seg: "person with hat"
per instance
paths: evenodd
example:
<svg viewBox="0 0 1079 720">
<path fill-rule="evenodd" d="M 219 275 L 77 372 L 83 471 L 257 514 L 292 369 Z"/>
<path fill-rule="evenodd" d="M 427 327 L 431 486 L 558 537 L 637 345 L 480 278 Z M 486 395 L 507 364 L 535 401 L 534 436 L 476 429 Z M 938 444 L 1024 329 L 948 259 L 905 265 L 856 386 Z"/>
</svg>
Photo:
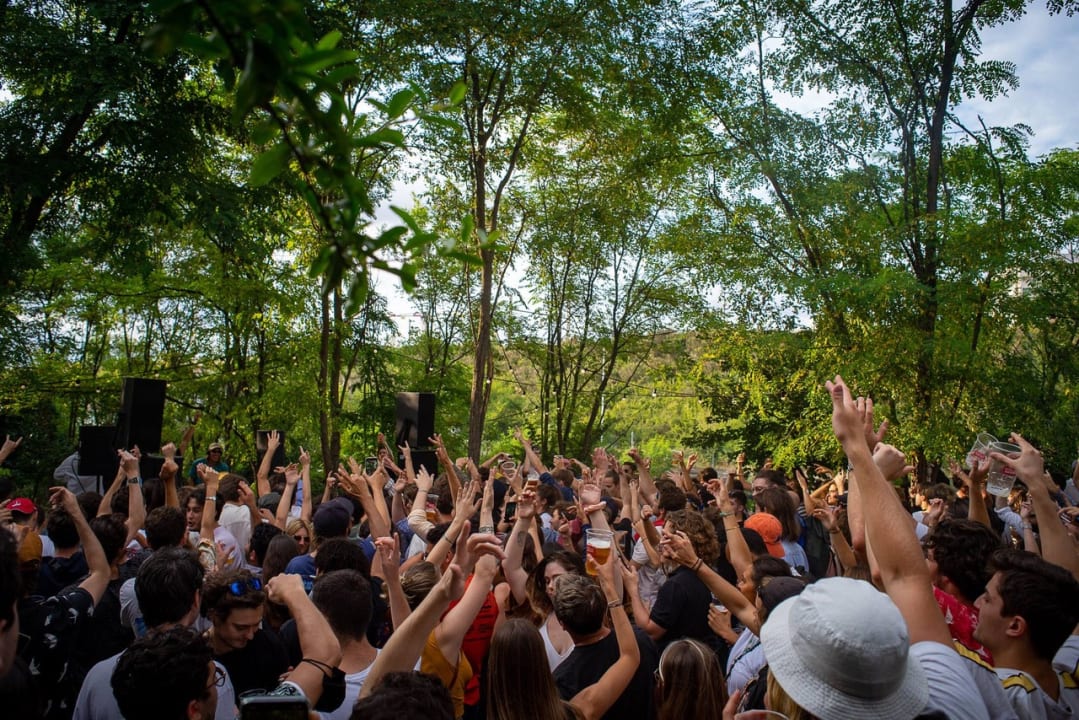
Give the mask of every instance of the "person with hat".
<svg viewBox="0 0 1079 720">
<path fill-rule="evenodd" d="M 873 426 L 872 400 L 860 398 L 856 401 L 839 375 L 825 385 L 832 399 L 832 428 L 854 470 L 853 500 L 861 504 L 868 544 L 875 557 L 886 595 L 864 581 L 838 577 L 822 579 L 774 608 L 760 634 L 769 665 L 767 688 L 768 707 L 790 716 L 832 718 L 878 718 L 882 720 L 907 720 L 929 713 L 942 713 L 953 720 L 989 718 L 989 712 L 958 652 L 932 593 L 931 579 L 918 539 L 897 495 L 877 464 L 906 463 L 901 452 L 882 443 Z M 741 693 L 733 693 L 730 705 L 741 701 Z"/>
<path fill-rule="evenodd" d="M 207 455 L 194 461 L 191 466 L 188 473 L 190 481 L 196 485 L 201 484 L 202 480 L 198 473 L 198 466 L 205 465 L 220 473 L 224 473 L 230 471 L 230 466 L 223 459 L 223 445 L 219 442 L 214 441 L 208 446 Z"/>
</svg>

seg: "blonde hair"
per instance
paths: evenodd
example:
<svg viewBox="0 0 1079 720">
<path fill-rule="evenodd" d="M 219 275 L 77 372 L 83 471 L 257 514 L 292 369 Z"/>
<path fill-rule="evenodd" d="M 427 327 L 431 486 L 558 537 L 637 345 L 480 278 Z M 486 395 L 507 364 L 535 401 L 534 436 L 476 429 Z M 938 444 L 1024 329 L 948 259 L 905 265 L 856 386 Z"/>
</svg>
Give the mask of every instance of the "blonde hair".
<svg viewBox="0 0 1079 720">
<path fill-rule="evenodd" d="M 766 694 L 766 708 L 781 713 L 791 720 L 815 720 L 815 716 L 801 708 L 787 693 L 769 670 L 767 677 Z"/>
</svg>

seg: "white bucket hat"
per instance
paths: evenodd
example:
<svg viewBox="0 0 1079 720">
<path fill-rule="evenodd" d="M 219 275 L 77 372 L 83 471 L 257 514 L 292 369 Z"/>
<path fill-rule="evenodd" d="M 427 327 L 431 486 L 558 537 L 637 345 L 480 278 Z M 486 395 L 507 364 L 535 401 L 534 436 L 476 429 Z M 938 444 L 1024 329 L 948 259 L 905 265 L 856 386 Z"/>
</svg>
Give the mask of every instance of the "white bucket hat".
<svg viewBox="0 0 1079 720">
<path fill-rule="evenodd" d="M 762 627 L 761 639 L 771 672 L 791 699 L 811 714 L 821 718 L 864 718 L 868 720 L 911 720 L 923 711 L 928 699 L 927 680 L 921 666 L 909 660 L 909 635 L 899 610 L 889 598 L 864 581 L 838 577 L 820 580 L 776 607 Z"/>
</svg>

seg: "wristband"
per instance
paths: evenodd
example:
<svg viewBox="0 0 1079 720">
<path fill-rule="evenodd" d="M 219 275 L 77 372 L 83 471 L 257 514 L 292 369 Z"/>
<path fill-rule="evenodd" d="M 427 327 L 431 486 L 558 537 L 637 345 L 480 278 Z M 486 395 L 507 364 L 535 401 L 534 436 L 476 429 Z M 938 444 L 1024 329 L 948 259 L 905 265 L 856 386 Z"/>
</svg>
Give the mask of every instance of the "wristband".
<svg viewBox="0 0 1079 720">
<path fill-rule="evenodd" d="M 216 495 L 209 495 L 205 497 L 204 502 L 216 502 Z"/>
<path fill-rule="evenodd" d="M 724 512 L 720 511 L 722 512 L 718 513 L 719 517 L 723 518 L 727 517 L 730 517 L 734 515 L 734 513 L 730 511 Z"/>
<path fill-rule="evenodd" d="M 699 570 L 703 563 L 703 558 L 698 557 L 696 561 L 690 568 L 691 571 L 695 573 Z"/>
<path fill-rule="evenodd" d="M 614 600 L 608 602 L 608 609 L 611 610 L 624 606 L 623 600 Z"/>
<path fill-rule="evenodd" d="M 492 525 L 485 526 L 481 526 L 478 532 L 481 534 L 491 534 L 495 532 L 495 527 Z"/>
<path fill-rule="evenodd" d="M 455 546 L 457 541 L 456 539 L 452 539 L 447 535 L 444 534 L 441 539 L 447 542 L 452 546 Z"/>
<path fill-rule="evenodd" d="M 126 482 L 129 485 L 141 485 L 141 477 L 137 476 L 133 478 L 128 478 Z"/>
</svg>

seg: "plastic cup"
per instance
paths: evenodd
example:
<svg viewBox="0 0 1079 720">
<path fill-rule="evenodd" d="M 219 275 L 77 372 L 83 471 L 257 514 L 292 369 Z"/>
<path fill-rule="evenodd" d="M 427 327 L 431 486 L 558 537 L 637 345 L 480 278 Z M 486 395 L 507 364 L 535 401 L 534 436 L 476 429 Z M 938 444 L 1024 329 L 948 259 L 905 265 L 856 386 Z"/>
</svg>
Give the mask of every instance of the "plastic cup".
<svg viewBox="0 0 1079 720">
<path fill-rule="evenodd" d="M 438 521 L 437 501 L 439 496 L 436 494 L 432 494 L 428 493 L 425 509 L 426 511 L 426 518 L 428 522 L 437 523 Z"/>
<path fill-rule="evenodd" d="M 592 557 L 597 564 L 601 565 L 606 563 L 609 559 L 613 543 L 613 533 L 607 530 L 594 529 L 590 528 L 586 530 L 586 552 L 588 556 Z M 596 574 L 585 564 L 589 574 Z"/>
<path fill-rule="evenodd" d="M 988 433 L 983 432 L 978 434 L 975 442 L 971 449 L 968 453 L 966 459 L 966 466 L 971 469 L 975 468 L 976 464 L 984 463 L 987 459 L 993 445 L 998 442 L 996 438 Z"/>
<path fill-rule="evenodd" d="M 1007 497 L 1013 488 L 1016 478 L 1015 470 L 999 460 L 992 459 L 990 463 L 987 479 L 986 491 L 990 494 L 1001 497 Z M 990 450 L 1012 457 L 1018 456 L 1021 451 L 1020 447 L 1011 443 L 1003 442 L 994 442 Z"/>
</svg>

